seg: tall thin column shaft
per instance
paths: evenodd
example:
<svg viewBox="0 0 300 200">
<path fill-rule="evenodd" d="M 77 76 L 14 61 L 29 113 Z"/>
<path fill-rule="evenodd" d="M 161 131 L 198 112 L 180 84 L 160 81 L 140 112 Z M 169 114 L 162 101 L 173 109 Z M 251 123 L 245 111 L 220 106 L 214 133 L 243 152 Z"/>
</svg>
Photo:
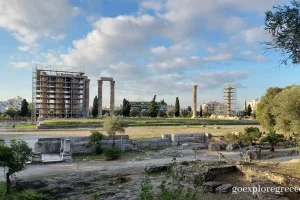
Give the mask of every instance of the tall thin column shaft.
<svg viewBox="0 0 300 200">
<path fill-rule="evenodd" d="M 197 116 L 197 85 L 193 85 L 193 107 L 192 108 L 193 114 L 192 118 L 196 118 Z"/>
<path fill-rule="evenodd" d="M 84 117 L 88 118 L 89 116 L 89 95 L 90 97 L 89 91 L 90 79 L 86 79 L 85 82 L 85 96 L 84 111 Z"/>
<path fill-rule="evenodd" d="M 110 81 L 110 115 L 113 116 L 114 114 L 115 97 L 115 81 Z"/>
<path fill-rule="evenodd" d="M 102 88 L 103 82 L 102 80 L 98 80 L 98 118 L 102 118 Z"/>
</svg>

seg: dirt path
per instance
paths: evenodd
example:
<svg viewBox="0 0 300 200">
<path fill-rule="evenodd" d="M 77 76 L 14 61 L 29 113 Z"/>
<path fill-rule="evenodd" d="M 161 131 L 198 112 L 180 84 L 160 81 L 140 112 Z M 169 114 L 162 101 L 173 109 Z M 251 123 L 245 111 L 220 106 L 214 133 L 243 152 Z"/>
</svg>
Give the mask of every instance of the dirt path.
<svg viewBox="0 0 300 200">
<path fill-rule="evenodd" d="M 117 161 L 93 161 L 66 163 L 49 164 L 39 165 L 28 165 L 26 169 L 21 172 L 16 174 L 17 178 L 25 177 L 44 176 L 55 174 L 59 174 L 71 172 L 82 171 L 104 171 L 108 173 L 113 172 L 123 171 L 124 172 L 128 171 L 129 172 L 136 169 L 142 169 L 146 166 L 151 165 L 158 165 L 172 162 L 172 157 L 165 157 L 160 159 L 146 158 L 143 160 L 127 160 L 121 161 L 123 160 Z M 211 152 L 205 156 L 204 150 L 197 152 L 196 158 L 199 160 L 219 160 L 219 155 L 215 152 Z M 178 162 L 187 161 L 191 161 L 195 159 L 194 151 L 190 150 L 184 150 L 184 156 L 176 159 Z M 225 154 L 227 158 L 236 159 L 238 156 L 238 152 L 234 153 L 235 152 L 230 152 Z M 4 173 L 0 173 L 0 180 L 4 181 Z"/>
</svg>

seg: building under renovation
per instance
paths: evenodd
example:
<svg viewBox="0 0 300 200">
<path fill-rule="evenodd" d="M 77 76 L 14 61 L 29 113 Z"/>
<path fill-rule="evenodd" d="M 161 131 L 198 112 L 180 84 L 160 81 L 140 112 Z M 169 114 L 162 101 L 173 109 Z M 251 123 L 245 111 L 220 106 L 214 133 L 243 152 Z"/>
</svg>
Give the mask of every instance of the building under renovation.
<svg viewBox="0 0 300 200">
<path fill-rule="evenodd" d="M 40 65 L 33 68 L 32 98 L 33 108 L 32 112 L 32 116 L 33 120 L 40 118 L 81 118 L 89 116 L 89 87 L 90 81 L 87 76 L 83 76 L 85 75 L 84 69 L 78 69 L 70 68 L 65 70 L 65 68 L 61 66 L 50 66 Z"/>
</svg>

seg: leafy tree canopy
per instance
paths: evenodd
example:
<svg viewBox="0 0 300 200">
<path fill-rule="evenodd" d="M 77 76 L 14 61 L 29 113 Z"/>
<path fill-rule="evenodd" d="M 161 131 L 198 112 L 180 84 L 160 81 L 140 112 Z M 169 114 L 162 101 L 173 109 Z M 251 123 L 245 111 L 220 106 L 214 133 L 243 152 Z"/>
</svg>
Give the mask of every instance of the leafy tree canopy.
<svg viewBox="0 0 300 200">
<path fill-rule="evenodd" d="M 7 167 L 8 168 L 8 172 L 6 173 L 7 185 L 7 193 L 11 192 L 10 191 L 10 176 L 16 173 L 21 171 L 25 169 L 26 162 L 30 161 L 30 159 L 32 155 L 32 150 L 25 141 L 12 139 L 10 142 L 10 147 L 0 147 L 0 162 L 3 167 Z"/>
<path fill-rule="evenodd" d="M 300 13 L 300 2 L 296 0 L 291 0 L 291 6 L 286 5 L 273 7 L 273 11 L 267 11 L 265 14 L 265 30 L 269 33 L 271 37 L 271 41 L 265 43 L 267 47 L 265 49 L 281 52 L 285 57 L 282 61 L 281 59 L 281 64 L 287 64 L 290 59 L 293 64 L 298 64 L 300 60 Z"/>
<path fill-rule="evenodd" d="M 115 137 L 116 133 L 124 133 L 125 131 L 124 127 L 126 127 L 127 126 L 123 120 L 123 119 L 119 117 L 113 116 L 114 117 L 105 118 L 103 125 L 103 129 L 111 136 L 112 136 L 113 140 L 113 148 L 115 144 Z"/>
</svg>

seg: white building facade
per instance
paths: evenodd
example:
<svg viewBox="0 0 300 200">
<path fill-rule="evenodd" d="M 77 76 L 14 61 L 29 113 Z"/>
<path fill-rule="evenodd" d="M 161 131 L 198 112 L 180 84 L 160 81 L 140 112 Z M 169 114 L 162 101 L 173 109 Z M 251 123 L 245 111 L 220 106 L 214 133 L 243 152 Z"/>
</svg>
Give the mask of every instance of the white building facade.
<svg viewBox="0 0 300 200">
<path fill-rule="evenodd" d="M 255 99 L 251 101 L 246 102 L 247 108 L 250 104 L 252 110 L 253 111 L 251 112 L 256 111 L 257 107 L 257 105 L 260 101 L 260 99 L 256 98 L 258 99 Z"/>
<path fill-rule="evenodd" d="M 202 109 L 202 112 L 205 113 L 212 113 L 216 111 L 222 104 L 222 103 L 215 101 L 212 101 L 208 102 L 204 104 L 201 105 Z"/>
</svg>

